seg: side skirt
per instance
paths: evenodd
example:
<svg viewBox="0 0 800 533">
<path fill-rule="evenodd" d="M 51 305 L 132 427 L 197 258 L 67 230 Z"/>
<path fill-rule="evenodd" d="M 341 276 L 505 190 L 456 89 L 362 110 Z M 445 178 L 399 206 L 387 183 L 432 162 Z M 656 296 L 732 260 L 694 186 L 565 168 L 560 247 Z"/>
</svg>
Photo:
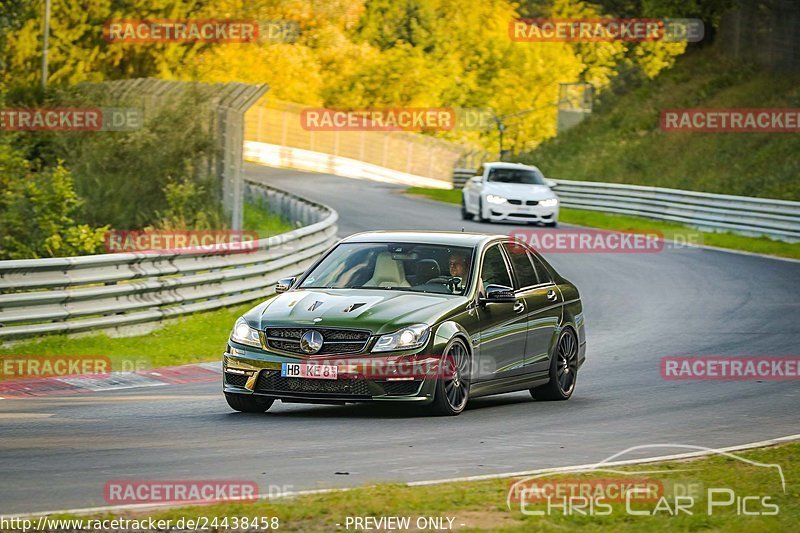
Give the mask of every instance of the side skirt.
<svg viewBox="0 0 800 533">
<path fill-rule="evenodd" d="M 526 390 L 549 382 L 549 371 L 535 373 L 516 376 L 493 380 L 488 380 L 472 383 L 470 389 L 470 397 L 476 397 Z"/>
</svg>

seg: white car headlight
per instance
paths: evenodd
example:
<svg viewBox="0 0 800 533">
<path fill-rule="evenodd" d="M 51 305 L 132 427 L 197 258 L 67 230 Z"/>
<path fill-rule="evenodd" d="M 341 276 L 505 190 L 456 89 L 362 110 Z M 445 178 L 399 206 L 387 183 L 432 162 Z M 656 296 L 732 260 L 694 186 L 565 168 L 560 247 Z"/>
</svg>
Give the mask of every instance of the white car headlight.
<svg viewBox="0 0 800 533">
<path fill-rule="evenodd" d="M 260 348 L 262 347 L 258 330 L 251 328 L 242 316 L 236 322 L 231 333 L 230 338 L 232 341 L 243 344 Z"/>
<path fill-rule="evenodd" d="M 486 198 L 487 202 L 493 204 L 501 204 L 506 203 L 507 199 L 503 197 L 491 194 L 490 194 L 486 196 Z"/>
<path fill-rule="evenodd" d="M 559 202 L 558 198 L 554 197 L 555 198 L 552 198 L 540 201 L 539 204 L 540 205 L 544 207 L 552 207 L 557 206 Z"/>
<path fill-rule="evenodd" d="M 404 328 L 393 333 L 381 336 L 371 351 L 376 352 L 411 349 L 417 348 L 425 344 L 429 337 L 430 329 L 426 324 L 418 324 Z"/>
</svg>

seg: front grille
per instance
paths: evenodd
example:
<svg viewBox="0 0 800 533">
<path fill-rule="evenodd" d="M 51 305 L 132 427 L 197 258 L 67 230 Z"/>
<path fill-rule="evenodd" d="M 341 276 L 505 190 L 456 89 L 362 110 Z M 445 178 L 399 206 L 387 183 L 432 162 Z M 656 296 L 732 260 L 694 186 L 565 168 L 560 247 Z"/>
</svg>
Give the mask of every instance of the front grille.
<svg viewBox="0 0 800 533">
<path fill-rule="evenodd" d="M 415 394 L 419 388 L 420 381 L 412 380 L 406 381 L 376 381 L 384 390 L 387 395 L 408 395 Z"/>
<path fill-rule="evenodd" d="M 235 386 L 244 388 L 248 379 L 248 375 L 243 375 L 226 372 L 225 375 L 225 383 L 229 385 Z"/>
<path fill-rule="evenodd" d="M 282 340 L 273 339 L 269 339 L 267 343 L 269 347 L 279 350 L 295 352 L 302 352 L 299 349 L 299 342 L 293 342 Z"/>
<path fill-rule="evenodd" d="M 300 339 L 305 331 L 315 330 L 323 336 L 323 345 L 318 354 L 333 354 L 354 353 L 362 351 L 365 347 L 371 335 L 370 331 L 360 330 L 325 328 L 266 328 L 265 333 L 267 347 L 288 352 L 301 354 L 305 353 L 300 349 Z"/>
<path fill-rule="evenodd" d="M 297 328 L 267 328 L 264 333 L 269 337 L 280 338 L 295 339 L 299 340 L 304 330 Z"/>
<path fill-rule="evenodd" d="M 357 342 L 353 343 L 349 342 L 344 342 L 340 343 L 324 343 L 321 352 L 331 354 L 336 354 L 357 352 L 361 351 L 364 346 L 364 342 Z"/>
<path fill-rule="evenodd" d="M 512 205 L 522 205 L 522 201 L 517 199 L 507 199 L 508 203 Z"/>
<path fill-rule="evenodd" d="M 539 202 L 537 201 L 526 201 L 526 205 L 531 206 L 539 205 L 538 204 Z"/>
<path fill-rule="evenodd" d="M 324 394 L 333 394 L 353 396 L 372 397 L 365 379 L 348 379 L 326 380 L 282 377 L 279 371 L 264 370 L 260 374 L 256 384 L 256 392 L 268 394 L 273 393 L 301 393 Z"/>
</svg>

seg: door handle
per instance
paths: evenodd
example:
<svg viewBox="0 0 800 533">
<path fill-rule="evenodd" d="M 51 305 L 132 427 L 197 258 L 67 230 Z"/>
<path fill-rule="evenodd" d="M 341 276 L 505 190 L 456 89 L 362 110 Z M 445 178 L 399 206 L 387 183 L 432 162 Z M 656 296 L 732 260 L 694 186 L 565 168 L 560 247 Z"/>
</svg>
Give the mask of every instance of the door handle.
<svg viewBox="0 0 800 533">
<path fill-rule="evenodd" d="M 525 306 L 524 306 L 523 302 L 518 300 L 518 301 L 514 303 L 513 309 L 515 312 L 520 313 L 524 310 Z"/>
<path fill-rule="evenodd" d="M 557 298 L 556 292 L 555 291 L 551 289 L 546 294 L 547 299 L 553 301 L 555 301 Z"/>
</svg>

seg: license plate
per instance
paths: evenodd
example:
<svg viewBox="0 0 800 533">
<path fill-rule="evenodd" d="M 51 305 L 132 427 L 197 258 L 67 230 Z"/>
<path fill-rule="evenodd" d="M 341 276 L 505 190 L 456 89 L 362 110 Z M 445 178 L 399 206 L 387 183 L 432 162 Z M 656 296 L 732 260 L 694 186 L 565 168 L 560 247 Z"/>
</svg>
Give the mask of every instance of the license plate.
<svg viewBox="0 0 800 533">
<path fill-rule="evenodd" d="M 333 380 L 337 379 L 337 366 L 333 365 L 320 365 L 297 363 L 282 363 L 281 374 L 282 377 L 290 377 L 310 379 L 326 379 Z"/>
</svg>

